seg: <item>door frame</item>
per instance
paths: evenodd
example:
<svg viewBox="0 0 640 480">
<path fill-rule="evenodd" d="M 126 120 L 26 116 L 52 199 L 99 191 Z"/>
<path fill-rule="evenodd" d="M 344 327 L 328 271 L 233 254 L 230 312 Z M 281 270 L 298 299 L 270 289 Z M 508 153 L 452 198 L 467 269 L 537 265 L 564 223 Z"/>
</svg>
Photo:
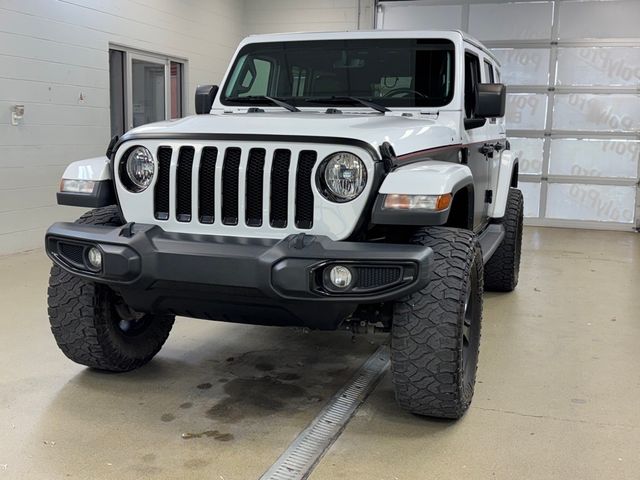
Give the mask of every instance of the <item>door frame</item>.
<svg viewBox="0 0 640 480">
<path fill-rule="evenodd" d="M 137 60 L 162 66 L 164 75 L 164 120 L 168 119 L 170 112 L 170 61 L 167 59 L 161 59 L 157 57 L 135 52 L 127 52 L 125 60 L 125 82 L 127 97 L 131 102 L 126 102 L 129 107 L 126 112 L 126 121 L 128 129 L 134 128 L 133 121 L 134 114 L 133 110 L 133 61 Z"/>
<path fill-rule="evenodd" d="M 170 119 L 171 113 L 171 63 L 173 62 L 182 64 L 180 92 L 181 99 L 182 117 L 188 114 L 187 108 L 189 104 L 185 101 L 187 96 L 188 88 L 188 60 L 184 58 L 153 52 L 144 51 L 115 43 L 109 43 L 109 50 L 113 49 L 124 52 L 124 67 L 123 71 L 125 82 L 124 94 L 125 116 L 125 132 L 133 127 L 133 98 L 132 63 L 134 59 L 157 64 L 164 66 L 164 120 Z"/>
</svg>

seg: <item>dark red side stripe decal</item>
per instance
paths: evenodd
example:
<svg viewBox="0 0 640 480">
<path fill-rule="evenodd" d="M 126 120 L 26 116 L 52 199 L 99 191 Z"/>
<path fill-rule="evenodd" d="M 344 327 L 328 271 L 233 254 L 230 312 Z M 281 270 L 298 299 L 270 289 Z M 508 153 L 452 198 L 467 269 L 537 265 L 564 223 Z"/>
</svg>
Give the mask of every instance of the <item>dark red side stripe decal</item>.
<svg viewBox="0 0 640 480">
<path fill-rule="evenodd" d="M 486 140 L 465 144 L 460 143 L 458 144 L 454 144 L 411 152 L 397 157 L 397 163 L 399 164 L 413 161 L 424 158 L 428 158 L 432 156 L 445 154 L 454 152 L 464 148 L 469 148 L 475 145 L 480 145 L 488 143 L 491 143 L 503 140 L 504 139 L 497 139 L 493 140 Z"/>
<path fill-rule="evenodd" d="M 406 163 L 406 162 L 418 159 L 435 155 L 457 151 L 465 146 L 462 144 L 453 144 L 444 146 L 421 150 L 402 155 L 397 157 L 398 163 Z"/>
</svg>

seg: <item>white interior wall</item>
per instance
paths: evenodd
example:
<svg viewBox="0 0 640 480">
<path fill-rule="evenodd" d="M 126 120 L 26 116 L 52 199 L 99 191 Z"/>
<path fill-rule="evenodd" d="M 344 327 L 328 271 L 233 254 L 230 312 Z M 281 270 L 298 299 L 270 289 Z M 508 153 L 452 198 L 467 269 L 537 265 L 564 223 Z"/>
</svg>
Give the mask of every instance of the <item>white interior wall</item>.
<svg viewBox="0 0 640 480">
<path fill-rule="evenodd" d="M 301 31 L 338 31 L 373 28 L 374 8 L 374 0 L 245 0 L 245 13 L 246 21 L 245 30 L 247 35 L 252 34 Z"/>
<path fill-rule="evenodd" d="M 42 246 L 44 229 L 53 221 L 73 219 L 81 213 L 81 209 L 56 206 L 55 195 L 63 169 L 70 161 L 103 154 L 110 137 L 108 54 L 109 44 L 115 44 L 187 59 L 188 96 L 185 103 L 188 113 L 194 108 L 192 100 L 196 84 L 219 82 L 239 40 L 245 35 L 244 2 L 235 0 L 68 0 L 64 2 L 47 0 L 0 0 L 0 255 Z M 24 120 L 17 126 L 11 126 L 11 106 L 15 104 L 25 104 Z"/>
</svg>

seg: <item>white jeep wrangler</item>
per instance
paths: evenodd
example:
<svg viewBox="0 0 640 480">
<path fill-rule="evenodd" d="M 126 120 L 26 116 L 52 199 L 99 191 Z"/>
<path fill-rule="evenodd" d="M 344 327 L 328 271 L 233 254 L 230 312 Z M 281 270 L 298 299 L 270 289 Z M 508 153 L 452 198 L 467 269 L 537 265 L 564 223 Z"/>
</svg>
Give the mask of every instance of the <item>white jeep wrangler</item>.
<svg viewBox="0 0 640 480">
<path fill-rule="evenodd" d="M 511 291 L 517 285 L 521 246 L 523 199 L 517 187 L 518 165 L 504 134 L 505 87 L 499 83 L 499 64 L 493 55 L 477 41 L 458 31 L 366 32 L 282 34 L 249 37 L 241 43 L 219 90 L 215 85 L 197 88 L 196 116 L 142 126 L 112 140 L 105 157 L 74 162 L 64 171 L 58 203 L 93 208 L 74 223 L 54 223 L 46 234 L 46 250 L 53 262 L 48 293 L 50 325 L 59 347 L 73 361 L 102 370 L 127 371 L 145 364 L 162 348 L 177 315 L 235 322 L 328 329 L 373 327 L 391 332 L 392 372 L 398 403 L 412 413 L 457 419 L 466 411 L 473 395 L 478 357 L 484 289 Z"/>
</svg>

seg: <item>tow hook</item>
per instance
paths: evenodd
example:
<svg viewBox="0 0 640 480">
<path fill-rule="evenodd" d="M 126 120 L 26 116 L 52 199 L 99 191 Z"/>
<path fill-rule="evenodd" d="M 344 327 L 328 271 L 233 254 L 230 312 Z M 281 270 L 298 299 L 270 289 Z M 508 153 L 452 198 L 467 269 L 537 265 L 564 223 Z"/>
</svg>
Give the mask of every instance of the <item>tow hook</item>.
<svg viewBox="0 0 640 480">
<path fill-rule="evenodd" d="M 349 331 L 354 335 L 362 335 L 385 334 L 389 332 L 389 329 L 385 327 L 383 323 L 381 322 L 372 323 L 368 321 L 364 320 L 352 319 L 346 319 L 342 324 L 342 329 Z"/>
<path fill-rule="evenodd" d="M 127 238 L 131 238 L 134 234 L 133 230 L 134 222 L 127 222 L 120 231 L 119 236 L 121 236 Z"/>
<path fill-rule="evenodd" d="M 362 305 L 349 317 L 342 323 L 341 328 L 345 330 L 351 331 L 354 335 L 359 334 L 384 334 L 389 332 L 391 328 L 392 308 L 392 304 L 378 304 L 374 305 Z"/>
</svg>

